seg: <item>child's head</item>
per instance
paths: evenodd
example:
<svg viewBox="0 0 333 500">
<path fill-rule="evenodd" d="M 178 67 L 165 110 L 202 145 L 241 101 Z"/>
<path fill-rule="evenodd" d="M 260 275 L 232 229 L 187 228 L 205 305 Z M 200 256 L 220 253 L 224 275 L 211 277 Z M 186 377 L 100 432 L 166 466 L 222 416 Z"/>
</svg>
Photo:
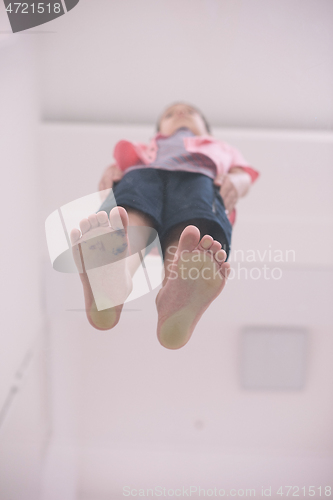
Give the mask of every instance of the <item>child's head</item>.
<svg viewBox="0 0 333 500">
<path fill-rule="evenodd" d="M 175 103 L 167 107 L 159 119 L 157 125 L 157 131 L 166 136 L 172 135 L 175 131 L 182 127 L 187 127 L 196 135 L 201 135 L 210 134 L 210 127 L 207 121 L 201 112 L 193 106 L 185 103 L 179 102 L 181 103 Z"/>
</svg>

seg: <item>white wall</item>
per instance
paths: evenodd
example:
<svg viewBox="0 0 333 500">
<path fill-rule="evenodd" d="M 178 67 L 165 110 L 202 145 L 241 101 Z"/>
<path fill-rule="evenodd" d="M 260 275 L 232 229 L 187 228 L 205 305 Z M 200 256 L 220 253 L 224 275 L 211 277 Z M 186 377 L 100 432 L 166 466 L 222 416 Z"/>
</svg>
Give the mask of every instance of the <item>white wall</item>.
<svg viewBox="0 0 333 500">
<path fill-rule="evenodd" d="M 34 38 L 0 36 L 0 65 L 1 69 L 0 92 L 0 157 L 2 177 L 1 183 L 2 189 L 0 202 L 2 233 L 0 253 L 0 267 L 1 271 L 0 288 L 1 313 L 0 326 L 0 499 L 11 498 L 17 500 L 38 499 L 43 445 L 46 439 L 47 421 L 46 369 L 44 364 L 45 348 L 43 341 L 45 333 L 45 319 L 42 313 L 42 296 L 40 267 L 43 232 L 38 210 L 41 185 L 37 170 L 36 135 L 39 113 L 36 85 L 36 47 Z M 0 23 L 1 28 L 8 26 Z"/>
<path fill-rule="evenodd" d="M 6 406 L 4 417 L 1 422 L 0 435 L 0 496 L 1 500 L 11 499 L 16 500 L 39 500 L 41 496 L 41 489 L 43 466 L 46 454 L 48 437 L 50 430 L 50 411 L 47 403 L 49 387 L 46 377 L 48 360 L 45 354 L 45 344 L 41 335 L 29 353 L 29 358 L 24 368 L 16 378 L 12 387 L 12 397 Z"/>
</svg>

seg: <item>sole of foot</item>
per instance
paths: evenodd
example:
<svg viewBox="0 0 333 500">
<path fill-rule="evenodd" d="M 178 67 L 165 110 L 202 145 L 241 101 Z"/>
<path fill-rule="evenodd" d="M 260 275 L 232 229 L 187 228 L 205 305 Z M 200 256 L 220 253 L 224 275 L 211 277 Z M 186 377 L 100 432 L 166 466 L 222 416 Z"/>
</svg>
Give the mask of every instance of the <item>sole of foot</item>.
<svg viewBox="0 0 333 500">
<path fill-rule="evenodd" d="M 158 314 L 157 336 L 161 345 L 169 349 L 178 349 L 184 346 L 189 340 L 197 323 L 204 312 L 215 298 L 220 294 L 230 273 L 230 264 L 225 262 L 226 254 L 221 248 L 221 244 L 208 235 L 203 236 L 200 241 L 200 231 L 194 226 L 187 226 L 181 234 L 177 250 L 170 268 L 170 274 L 163 287 L 159 292 L 156 299 L 156 303 Z"/>
<path fill-rule="evenodd" d="M 80 222 L 80 230 L 74 228 L 70 235 L 74 260 L 78 269 L 83 287 L 87 317 L 91 325 L 100 330 L 107 330 L 112 328 L 118 323 L 124 302 L 132 290 L 132 280 L 126 265 L 126 258 L 129 253 L 128 239 L 127 235 L 128 217 L 126 210 L 121 207 L 114 207 L 110 213 L 110 220 L 106 212 L 100 212 L 91 215 Z"/>
</svg>

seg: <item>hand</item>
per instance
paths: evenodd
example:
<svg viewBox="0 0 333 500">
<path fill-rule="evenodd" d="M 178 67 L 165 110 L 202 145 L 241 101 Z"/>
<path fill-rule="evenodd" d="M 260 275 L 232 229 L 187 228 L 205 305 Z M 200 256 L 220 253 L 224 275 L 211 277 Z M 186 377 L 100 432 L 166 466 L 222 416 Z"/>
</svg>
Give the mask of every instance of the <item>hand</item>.
<svg viewBox="0 0 333 500">
<path fill-rule="evenodd" d="M 101 193 L 101 199 L 105 199 L 109 193 L 111 188 L 113 187 L 114 182 L 118 182 L 123 177 L 124 173 L 117 165 L 118 164 L 114 163 L 113 164 L 107 167 L 103 174 L 98 187 L 99 191 L 110 190 L 107 192 Z"/>
<path fill-rule="evenodd" d="M 214 181 L 214 184 L 220 187 L 220 193 L 222 198 L 224 202 L 227 213 L 231 213 L 232 209 L 233 211 L 239 198 L 245 196 L 248 192 L 250 188 L 251 184 L 251 176 L 245 171 L 240 167 L 232 167 L 227 174 L 221 174 L 216 177 Z"/>
<path fill-rule="evenodd" d="M 214 180 L 214 184 L 220 187 L 219 191 L 224 203 L 225 209 L 227 214 L 230 214 L 234 209 L 237 202 L 239 198 L 239 193 L 231 179 L 233 178 L 232 174 L 225 174 L 222 178 L 222 176 L 218 177 Z"/>
</svg>

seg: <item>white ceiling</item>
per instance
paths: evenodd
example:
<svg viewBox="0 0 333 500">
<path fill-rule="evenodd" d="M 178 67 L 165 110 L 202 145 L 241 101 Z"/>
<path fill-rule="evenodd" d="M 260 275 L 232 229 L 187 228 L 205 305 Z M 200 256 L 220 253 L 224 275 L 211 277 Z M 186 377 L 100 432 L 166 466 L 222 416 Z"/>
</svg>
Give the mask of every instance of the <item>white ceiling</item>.
<svg viewBox="0 0 333 500">
<path fill-rule="evenodd" d="M 44 120 L 57 120 L 109 122 L 153 123 L 162 107 L 175 100 L 186 100 L 200 107 L 213 125 L 227 127 L 266 127 L 273 128 L 332 129 L 333 125 L 333 0 L 125 0 L 81 0 L 74 10 L 42 28 L 55 31 L 38 37 L 41 47 L 42 107 Z"/>
</svg>

